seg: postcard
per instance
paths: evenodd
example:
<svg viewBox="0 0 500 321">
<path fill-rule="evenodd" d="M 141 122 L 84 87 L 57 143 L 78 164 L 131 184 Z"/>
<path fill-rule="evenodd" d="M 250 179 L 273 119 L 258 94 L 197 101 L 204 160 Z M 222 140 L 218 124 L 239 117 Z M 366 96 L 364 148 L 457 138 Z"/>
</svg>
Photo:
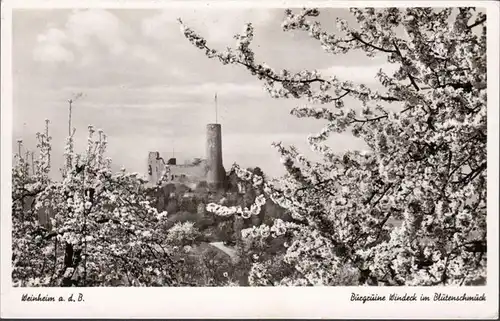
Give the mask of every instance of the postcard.
<svg viewBox="0 0 500 321">
<path fill-rule="evenodd" d="M 495 2 L 421 1 L 417 4 L 400 1 L 72 1 L 10 0 L 2 1 L 1 183 L 1 316 L 7 318 L 69 317 L 172 318 L 498 318 L 498 249 L 499 115 L 498 106 L 499 10 Z"/>
</svg>

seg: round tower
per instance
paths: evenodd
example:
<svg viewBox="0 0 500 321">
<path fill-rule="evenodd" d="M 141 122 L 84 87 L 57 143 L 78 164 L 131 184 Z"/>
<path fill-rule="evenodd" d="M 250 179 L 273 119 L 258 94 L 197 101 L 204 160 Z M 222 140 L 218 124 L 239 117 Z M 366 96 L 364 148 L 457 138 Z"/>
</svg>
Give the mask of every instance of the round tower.
<svg viewBox="0 0 500 321">
<path fill-rule="evenodd" d="M 220 186 L 223 184 L 225 176 L 225 171 L 223 167 L 222 158 L 221 128 L 221 124 L 207 124 L 207 135 L 206 154 L 208 170 L 207 175 L 207 183 L 217 185 L 215 186 Z"/>
</svg>

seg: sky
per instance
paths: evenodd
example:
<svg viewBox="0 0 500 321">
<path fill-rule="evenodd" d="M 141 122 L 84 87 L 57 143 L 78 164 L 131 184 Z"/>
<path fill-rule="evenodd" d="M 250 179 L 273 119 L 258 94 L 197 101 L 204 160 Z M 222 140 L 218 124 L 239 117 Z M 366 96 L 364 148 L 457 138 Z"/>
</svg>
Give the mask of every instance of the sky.
<svg viewBox="0 0 500 321">
<path fill-rule="evenodd" d="M 184 38 L 177 22 L 178 18 L 205 37 L 212 48 L 222 49 L 235 44 L 233 36 L 241 31 L 247 21 L 255 27 L 253 47 L 257 60 L 278 69 L 285 68 L 292 70 L 315 69 L 360 83 L 376 85 L 375 72 L 387 66 L 383 59 L 369 58 L 358 52 L 335 56 L 325 53 L 317 42 L 302 32 L 282 32 L 281 27 L 284 9 L 204 8 L 169 8 L 162 10 L 139 9 L 35 10 L 17 9 L 13 11 L 13 141 L 22 137 L 27 149 L 34 149 L 35 133 L 43 130 L 46 117 L 51 121 L 50 129 L 53 140 L 53 164 L 56 169 L 60 167 L 66 137 L 68 133 L 68 99 L 80 91 L 84 95 L 73 103 L 73 125 L 76 129 L 77 151 L 85 148 L 88 124 L 103 129 L 108 136 L 108 156 L 112 157 L 115 168 L 125 167 L 128 171 L 146 173 L 148 151 L 159 151 L 165 159 L 175 155 L 180 162 L 197 157 L 204 157 L 206 124 L 215 122 L 214 93 L 218 95 L 218 122 L 222 124 L 223 161 L 227 170 L 234 161 L 245 167 L 260 166 L 267 175 L 275 176 L 283 173 L 278 153 L 270 144 L 276 141 L 296 145 L 306 156 L 312 153 L 306 142 L 308 134 L 319 132 L 325 123 L 311 119 L 299 119 L 289 114 L 291 109 L 304 103 L 293 99 L 273 99 L 265 91 L 261 83 L 241 67 L 221 64 L 208 58 Z M 364 148 L 364 143 L 348 134 L 338 134 L 329 139 L 331 147 L 339 151 Z M 352 19 L 347 9 L 323 9 L 319 18 L 327 28 L 334 25 L 335 17 Z"/>
</svg>

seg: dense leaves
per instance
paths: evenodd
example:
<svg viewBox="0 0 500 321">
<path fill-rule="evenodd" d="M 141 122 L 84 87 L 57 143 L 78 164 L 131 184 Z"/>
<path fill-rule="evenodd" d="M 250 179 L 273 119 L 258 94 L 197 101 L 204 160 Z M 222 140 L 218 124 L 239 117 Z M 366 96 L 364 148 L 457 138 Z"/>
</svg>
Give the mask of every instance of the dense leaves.
<svg viewBox="0 0 500 321">
<path fill-rule="evenodd" d="M 275 221 L 272 226 L 262 226 L 244 235 L 264 239 L 287 236 L 286 252 L 263 262 L 253 262 L 249 277 L 250 285 L 348 285 L 361 284 L 384 285 L 465 285 L 484 280 L 486 273 L 486 115 L 487 111 L 486 74 L 486 16 L 472 8 L 380 8 L 350 9 L 358 24 L 350 25 L 345 20 L 337 19 L 335 32 L 327 32 L 315 18 L 321 13 L 316 9 L 305 9 L 299 12 L 286 9 L 283 30 L 288 32 L 305 31 L 327 52 L 335 56 L 362 50 L 368 58 L 382 57 L 397 67 L 394 73 L 378 72 L 381 91 L 364 85 L 323 76 L 316 70 L 275 70 L 258 60 L 251 46 L 255 29 L 248 23 L 242 33 L 235 36 L 236 47 L 220 51 L 210 48 L 204 38 L 180 22 L 182 31 L 188 40 L 211 58 L 226 64 L 240 65 L 261 80 L 271 96 L 277 98 L 305 98 L 312 104 L 326 106 L 320 108 L 308 106 L 294 108 L 291 113 L 298 117 L 310 117 L 326 120 L 328 124 L 319 133 L 308 137 L 311 148 L 322 156 L 322 160 L 315 162 L 307 159 L 294 148 L 275 144 L 288 174 L 273 182 L 264 182 L 251 172 L 236 168 L 241 178 L 264 186 L 264 193 L 293 216 L 293 222 Z M 349 132 L 365 141 L 369 149 L 365 151 L 334 152 L 325 142 L 329 134 Z M 245 209 L 212 204 L 206 208 L 220 215 L 255 215 L 262 204 L 263 195 L 253 207 Z M 285 265 L 291 268 L 287 275 L 269 272 L 277 265 Z M 347 97 L 356 102 L 348 107 L 343 104 Z"/>
</svg>

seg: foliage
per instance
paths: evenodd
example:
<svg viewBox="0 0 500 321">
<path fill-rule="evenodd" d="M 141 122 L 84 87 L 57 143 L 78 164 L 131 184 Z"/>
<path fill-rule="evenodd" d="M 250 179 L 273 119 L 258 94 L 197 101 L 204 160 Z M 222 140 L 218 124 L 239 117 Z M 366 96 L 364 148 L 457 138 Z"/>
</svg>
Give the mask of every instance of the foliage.
<svg viewBox="0 0 500 321">
<path fill-rule="evenodd" d="M 199 231 L 194 227 L 194 223 L 190 222 L 186 222 L 184 223 L 177 223 L 172 227 L 168 229 L 166 237 L 167 242 L 171 244 L 181 245 L 182 246 L 189 245 L 195 242 L 196 239 L 200 237 Z"/>
<path fill-rule="evenodd" d="M 111 159 L 104 157 L 107 143 L 105 134 L 89 126 L 87 148 L 85 154 L 74 153 L 73 134 L 68 138 L 65 153 L 65 166 L 62 170 L 63 178 L 59 181 L 52 180 L 49 175 L 50 171 L 51 140 L 48 120 L 43 134 L 38 133 L 39 158 L 34 164 L 34 173 L 29 173 L 28 161 L 18 152 L 12 174 L 13 268 L 12 277 L 15 286 L 107 286 L 121 284 L 140 286 L 179 285 L 184 281 L 178 272 L 180 263 L 172 259 L 177 250 L 173 245 L 190 243 L 196 238 L 197 232 L 190 223 L 176 225 L 171 229 L 167 228 L 166 212 L 159 212 L 150 205 L 146 183 L 137 173 L 110 172 Z M 49 211 L 50 223 L 44 226 L 40 224 L 37 213 L 41 211 Z M 25 204 L 29 197 L 34 201 L 28 208 Z M 19 151 L 23 142 L 19 141 Z"/>
<path fill-rule="evenodd" d="M 275 144 L 287 172 L 281 179 L 271 182 L 263 182 L 261 177 L 235 166 L 239 176 L 254 184 L 263 186 L 265 194 L 293 215 L 293 221 L 275 220 L 273 226 L 261 226 L 264 235 L 290 237 L 285 254 L 264 262 L 253 262 L 249 277 L 250 284 L 299 285 L 336 285 L 341 279 L 343 284 L 410 285 L 467 285 L 486 276 L 486 100 L 486 16 L 472 8 L 443 9 L 429 8 L 352 8 L 357 25 L 349 25 L 344 19 L 337 19 L 337 33 L 327 32 L 315 18 L 321 13 L 316 9 L 305 9 L 299 12 L 285 10 L 284 31 L 306 31 L 328 54 L 339 55 L 361 50 L 368 58 L 385 57 L 388 63 L 398 67 L 394 73 L 379 71 L 377 76 L 383 90 L 372 89 L 365 85 L 323 76 L 317 70 L 275 70 L 263 63 L 259 63 L 251 47 L 255 29 L 248 23 L 242 33 L 235 36 L 237 46 L 220 51 L 209 47 L 205 39 L 180 22 L 182 31 L 188 40 L 208 56 L 223 63 L 242 66 L 263 82 L 270 95 L 275 98 L 305 98 L 312 104 L 329 105 L 321 108 L 307 106 L 294 108 L 291 113 L 298 117 L 311 117 L 328 121 L 326 126 L 318 134 L 307 137 L 311 148 L 321 155 L 321 161 L 308 160 L 293 147 Z M 334 152 L 325 142 L 330 134 L 349 132 L 365 141 L 369 151 Z M 264 199 L 260 195 L 251 209 L 210 203 L 207 209 L 223 216 L 236 215 L 247 216 L 256 214 Z M 274 275 L 269 269 L 279 264 L 291 267 L 289 275 Z M 392 227 L 389 220 L 401 220 L 401 227 Z M 356 103 L 348 107 L 343 104 L 347 98 Z"/>
<path fill-rule="evenodd" d="M 228 255 L 206 243 L 201 243 L 193 246 L 186 246 L 182 247 L 182 251 L 177 252 L 176 256 L 183 263 L 181 267 L 180 272 L 184 281 L 184 285 L 193 286 L 233 286 L 237 284 L 232 277 L 236 272 L 235 268 Z"/>
</svg>

